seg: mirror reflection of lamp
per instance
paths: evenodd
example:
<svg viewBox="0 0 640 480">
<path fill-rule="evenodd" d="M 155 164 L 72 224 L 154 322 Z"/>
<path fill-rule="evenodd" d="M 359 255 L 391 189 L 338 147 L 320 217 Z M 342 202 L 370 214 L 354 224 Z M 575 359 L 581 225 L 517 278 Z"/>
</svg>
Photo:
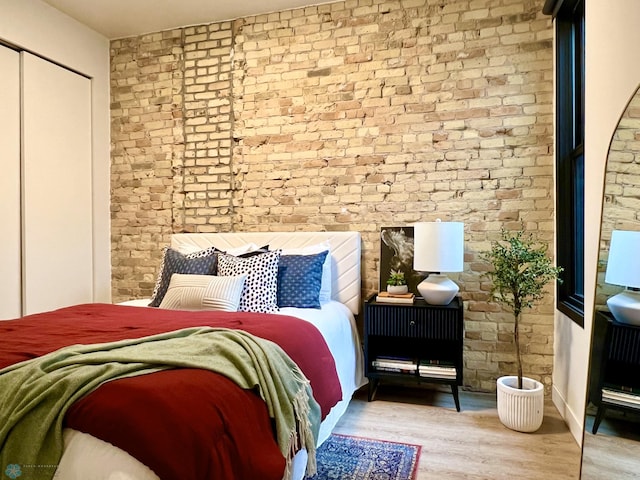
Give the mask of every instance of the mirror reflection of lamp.
<svg viewBox="0 0 640 480">
<path fill-rule="evenodd" d="M 607 306 L 617 322 L 640 326 L 640 231 L 630 231 L 614 230 L 612 233 L 605 277 L 605 282 L 609 284 L 624 286 L 625 290 L 607 299 Z"/>
<path fill-rule="evenodd" d="M 464 224 L 460 222 L 443 222 L 438 219 L 436 222 L 421 222 L 414 224 L 414 270 L 429 274 L 417 287 L 418 291 L 427 303 L 435 305 L 446 305 L 450 303 L 459 291 L 458 285 L 450 279 L 442 272 L 463 272 L 464 260 Z"/>
</svg>

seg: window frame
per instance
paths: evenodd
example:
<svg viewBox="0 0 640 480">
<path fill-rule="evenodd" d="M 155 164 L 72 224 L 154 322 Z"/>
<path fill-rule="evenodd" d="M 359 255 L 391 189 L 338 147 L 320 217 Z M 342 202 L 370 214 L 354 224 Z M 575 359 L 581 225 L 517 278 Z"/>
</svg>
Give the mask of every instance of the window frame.
<svg viewBox="0 0 640 480">
<path fill-rule="evenodd" d="M 557 264 L 565 268 L 560 278 L 562 282 L 557 282 L 557 309 L 570 318 L 580 326 L 584 328 L 584 46 L 584 0 L 547 0 L 542 12 L 555 15 L 556 39 L 556 239 L 556 250 Z"/>
</svg>

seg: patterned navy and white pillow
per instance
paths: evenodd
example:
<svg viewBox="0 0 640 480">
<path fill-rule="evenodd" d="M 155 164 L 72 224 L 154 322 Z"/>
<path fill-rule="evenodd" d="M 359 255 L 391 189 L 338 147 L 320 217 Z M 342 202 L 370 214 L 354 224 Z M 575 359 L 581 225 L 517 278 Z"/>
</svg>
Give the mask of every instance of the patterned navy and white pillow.
<svg viewBox="0 0 640 480">
<path fill-rule="evenodd" d="M 174 273 L 189 274 L 212 275 L 216 273 L 217 255 L 218 251 L 214 246 L 203 250 L 185 255 L 169 247 L 165 247 L 162 262 L 150 304 L 149 307 L 159 307 L 165 295 L 170 282 L 171 278 Z"/>
<path fill-rule="evenodd" d="M 270 313 L 274 313 L 279 311 L 277 303 L 277 278 L 280 250 L 275 250 L 245 258 L 224 254 L 218 254 L 218 275 L 222 276 L 247 274 L 241 297 L 238 311 Z"/>
<path fill-rule="evenodd" d="M 310 255 L 281 255 L 278 270 L 278 286 L 277 295 L 279 307 L 320 308 L 320 300 L 319 296 L 322 282 L 323 265 L 328 251 Z"/>
<path fill-rule="evenodd" d="M 331 250 L 329 242 L 326 241 L 321 243 L 298 248 L 288 248 L 282 250 L 282 255 L 308 255 L 320 253 L 326 251 L 327 253 L 323 266 L 322 281 L 319 296 L 320 305 L 331 301 L 332 295 L 332 269 Z"/>
</svg>

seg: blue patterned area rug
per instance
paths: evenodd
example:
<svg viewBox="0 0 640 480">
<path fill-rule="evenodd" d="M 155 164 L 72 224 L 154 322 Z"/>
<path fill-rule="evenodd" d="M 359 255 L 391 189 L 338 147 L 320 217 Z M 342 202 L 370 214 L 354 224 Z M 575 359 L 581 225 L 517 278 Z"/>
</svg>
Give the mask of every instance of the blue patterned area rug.
<svg viewBox="0 0 640 480">
<path fill-rule="evenodd" d="M 421 446 L 334 434 L 321 445 L 317 452 L 317 474 L 311 477 L 305 477 L 305 480 L 414 480 L 416 475 Z"/>
</svg>

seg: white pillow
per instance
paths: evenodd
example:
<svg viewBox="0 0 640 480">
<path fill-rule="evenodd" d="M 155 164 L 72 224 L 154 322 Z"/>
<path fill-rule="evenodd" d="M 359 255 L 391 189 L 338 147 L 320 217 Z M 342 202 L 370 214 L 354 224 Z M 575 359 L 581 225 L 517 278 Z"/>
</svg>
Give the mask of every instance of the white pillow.
<svg viewBox="0 0 640 480">
<path fill-rule="evenodd" d="M 247 253 L 253 252 L 262 248 L 254 243 L 250 243 L 237 247 L 231 248 L 223 252 L 230 255 L 237 256 Z"/>
<path fill-rule="evenodd" d="M 229 276 L 198 275 L 192 274 L 173 274 L 167 291 L 159 307 L 165 309 L 188 310 L 210 310 L 237 311 L 245 281 L 247 275 Z"/>
<path fill-rule="evenodd" d="M 320 304 L 329 302 L 332 297 L 332 266 L 330 245 L 328 241 L 304 247 L 287 249 L 282 249 L 282 255 L 307 255 L 320 253 L 324 251 L 329 251 L 323 263 L 321 286 L 319 294 L 319 300 Z"/>
<path fill-rule="evenodd" d="M 261 247 L 254 243 L 248 243 L 243 245 L 226 250 L 221 250 L 216 247 L 213 247 L 220 252 L 223 252 L 231 255 L 238 256 L 247 253 L 253 252 L 259 250 Z M 205 250 L 209 249 L 210 247 L 204 248 L 196 245 L 188 244 L 181 244 L 174 248 L 184 255 L 191 254 Z"/>
<path fill-rule="evenodd" d="M 196 245 L 188 244 L 181 244 L 176 247 L 171 247 L 173 248 L 179 252 L 184 255 L 188 255 L 203 251 L 203 250 L 207 250 L 212 247 L 206 247 L 204 248 Z"/>
</svg>

